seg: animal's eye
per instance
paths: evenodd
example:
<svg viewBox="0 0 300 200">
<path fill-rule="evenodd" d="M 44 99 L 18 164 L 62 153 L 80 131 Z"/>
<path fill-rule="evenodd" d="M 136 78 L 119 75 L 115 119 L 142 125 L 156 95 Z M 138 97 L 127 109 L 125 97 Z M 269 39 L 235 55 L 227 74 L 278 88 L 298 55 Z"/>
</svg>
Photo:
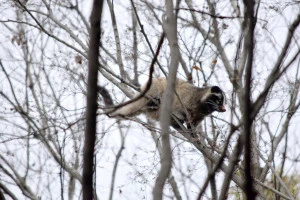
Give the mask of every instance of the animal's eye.
<svg viewBox="0 0 300 200">
<path fill-rule="evenodd" d="M 216 102 L 218 99 L 219 98 L 215 95 L 211 95 L 209 98 L 210 100 Z"/>
</svg>

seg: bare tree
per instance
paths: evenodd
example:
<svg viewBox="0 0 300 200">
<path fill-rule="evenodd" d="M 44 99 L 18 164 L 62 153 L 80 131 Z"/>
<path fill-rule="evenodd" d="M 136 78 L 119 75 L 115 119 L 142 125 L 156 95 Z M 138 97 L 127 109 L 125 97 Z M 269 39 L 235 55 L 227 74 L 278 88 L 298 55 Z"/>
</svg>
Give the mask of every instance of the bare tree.
<svg viewBox="0 0 300 200">
<path fill-rule="evenodd" d="M 103 1 L 101 0 L 94 0 L 92 11 L 90 19 L 91 26 L 90 31 L 90 37 L 88 57 L 88 71 L 87 94 L 87 102 L 86 119 L 85 140 L 84 145 L 83 168 L 83 173 L 82 171 L 83 179 L 82 189 L 83 193 L 83 199 L 86 200 L 90 199 L 90 200 L 94 199 L 93 179 L 94 165 L 94 151 L 96 139 L 96 133 L 97 125 L 96 121 L 97 111 L 98 104 L 97 106 L 98 76 L 98 69 L 99 63 L 98 59 L 99 55 L 99 49 L 101 37 L 101 17 L 102 13 Z"/>
<path fill-rule="evenodd" d="M 101 37 L 101 43 L 92 42 L 94 26 L 88 21 L 93 6 L 90 1 L 30 1 L 13 0 L 0 2 L 1 49 L 0 56 L 0 190 L 5 199 L 77 199 L 81 198 L 118 199 L 299 199 L 299 140 L 297 136 L 299 128 L 300 85 L 299 36 L 300 11 L 298 1 L 244 1 L 214 0 L 196 1 L 192 0 L 178 1 L 127 1 L 108 0 L 103 5 L 101 29 L 95 36 Z M 183 131 L 176 130 L 169 126 L 172 118 L 171 102 L 176 96 L 174 89 L 175 76 L 199 87 L 218 85 L 223 89 L 227 98 L 227 112 L 223 114 L 213 113 L 188 135 L 185 125 L 181 127 Z M 150 88 L 152 79 L 158 77 L 168 77 L 168 89 L 160 103 L 160 123 L 154 122 L 142 115 L 134 117 L 114 118 L 107 116 L 107 104 L 118 107 L 136 100 L 134 94 L 140 91 L 140 85 L 146 83 Z M 90 151 L 89 168 L 84 168 L 84 143 L 91 144 L 85 136 L 94 136 L 96 146 L 88 145 Z M 93 82 L 93 90 L 89 90 L 89 74 L 98 78 L 98 90 L 96 93 L 97 78 Z M 100 50 L 100 56 L 92 55 L 96 64 L 92 64 L 90 45 L 94 45 L 94 50 Z M 91 127 L 84 123 L 90 121 L 87 116 L 97 119 Z M 90 192 L 82 189 L 88 179 Z M 93 100 L 93 104 L 86 103 L 86 99 Z M 98 91 L 98 96 L 97 106 L 95 99 Z M 89 179 L 83 171 L 87 170 Z M 89 71 L 90 66 L 96 71 Z"/>
</svg>

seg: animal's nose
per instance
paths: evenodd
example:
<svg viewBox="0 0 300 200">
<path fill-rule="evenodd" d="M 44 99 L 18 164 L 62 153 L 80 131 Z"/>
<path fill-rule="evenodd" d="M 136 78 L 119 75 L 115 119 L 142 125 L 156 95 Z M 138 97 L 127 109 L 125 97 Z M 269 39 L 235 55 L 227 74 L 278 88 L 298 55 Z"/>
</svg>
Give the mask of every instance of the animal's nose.
<svg viewBox="0 0 300 200">
<path fill-rule="evenodd" d="M 220 112 L 226 112 L 226 110 L 225 105 L 224 107 L 223 105 L 219 107 Z"/>
</svg>

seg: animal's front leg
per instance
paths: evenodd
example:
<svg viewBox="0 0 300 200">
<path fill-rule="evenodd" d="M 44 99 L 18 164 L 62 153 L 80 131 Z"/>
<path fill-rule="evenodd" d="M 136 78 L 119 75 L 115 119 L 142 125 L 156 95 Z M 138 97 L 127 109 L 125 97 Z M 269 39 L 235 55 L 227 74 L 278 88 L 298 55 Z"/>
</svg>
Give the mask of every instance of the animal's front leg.
<svg viewBox="0 0 300 200">
<path fill-rule="evenodd" d="M 188 116 L 186 123 L 187 124 L 187 128 L 191 137 L 194 139 L 192 140 L 199 140 L 199 138 L 197 134 L 196 128 L 199 122 L 200 121 L 194 120 L 193 119 L 191 116 Z"/>
<path fill-rule="evenodd" d="M 184 124 L 184 120 L 180 119 L 174 115 L 172 115 L 171 122 L 171 126 L 175 129 L 180 132 L 185 131 L 181 128 L 183 127 L 186 128 L 182 125 Z"/>
<path fill-rule="evenodd" d="M 193 116 L 190 114 L 189 113 L 186 117 L 186 124 L 187 128 L 189 131 L 193 131 L 195 128 L 197 124 L 196 123 L 193 119 Z"/>
</svg>

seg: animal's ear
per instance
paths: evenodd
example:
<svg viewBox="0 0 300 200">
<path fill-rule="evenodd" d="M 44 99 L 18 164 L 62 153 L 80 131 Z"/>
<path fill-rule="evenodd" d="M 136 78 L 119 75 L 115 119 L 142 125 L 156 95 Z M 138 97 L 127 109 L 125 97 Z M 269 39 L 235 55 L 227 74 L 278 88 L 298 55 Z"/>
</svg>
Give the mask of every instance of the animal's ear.
<svg viewBox="0 0 300 200">
<path fill-rule="evenodd" d="M 211 93 L 221 93 L 221 89 L 217 86 L 212 86 L 211 89 Z"/>
</svg>

